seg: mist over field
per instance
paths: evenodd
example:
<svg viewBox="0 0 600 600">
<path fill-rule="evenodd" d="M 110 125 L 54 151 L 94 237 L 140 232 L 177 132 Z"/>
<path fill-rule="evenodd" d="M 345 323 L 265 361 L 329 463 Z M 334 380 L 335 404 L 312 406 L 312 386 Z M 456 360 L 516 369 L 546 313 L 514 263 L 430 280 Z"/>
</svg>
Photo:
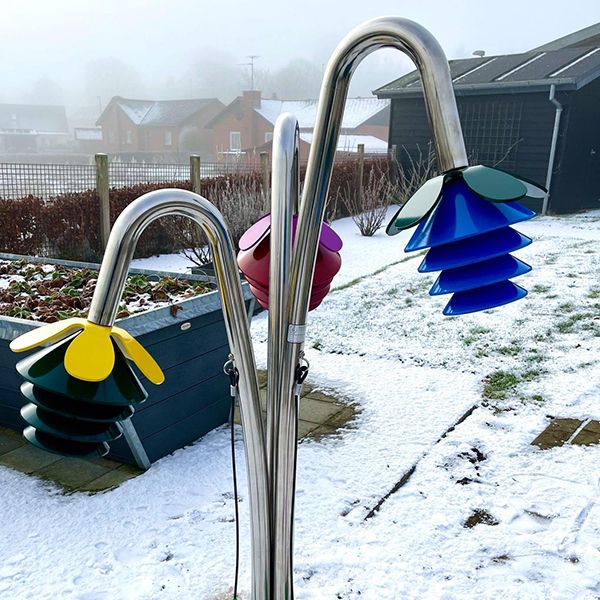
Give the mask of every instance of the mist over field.
<svg viewBox="0 0 600 600">
<path fill-rule="evenodd" d="M 0 52 L 3 57 L 0 103 L 63 104 L 71 114 L 77 107 L 86 107 L 97 115 L 114 95 L 136 98 L 170 99 L 214 96 L 227 103 L 251 85 L 250 55 L 254 55 L 254 87 L 268 97 L 303 99 L 317 97 L 325 64 L 336 44 L 352 27 L 369 18 L 392 13 L 418 21 L 433 32 L 450 58 L 470 56 L 474 50 L 485 50 L 487 54 L 516 52 L 525 50 L 600 20 L 600 6 L 596 0 L 578 0 L 567 5 L 558 1 L 525 3 L 512 0 L 499 4 L 461 0 L 450 3 L 436 1 L 408 3 L 388 0 L 332 2 L 310 0 L 300 3 L 284 3 L 268 0 L 252 3 L 229 0 L 216 3 L 180 0 L 106 0 L 96 3 L 66 0 L 15 2 L 3 1 L 0 25 Z M 411 69 L 411 62 L 402 54 L 386 49 L 367 58 L 355 74 L 350 94 L 362 96 Z"/>
</svg>

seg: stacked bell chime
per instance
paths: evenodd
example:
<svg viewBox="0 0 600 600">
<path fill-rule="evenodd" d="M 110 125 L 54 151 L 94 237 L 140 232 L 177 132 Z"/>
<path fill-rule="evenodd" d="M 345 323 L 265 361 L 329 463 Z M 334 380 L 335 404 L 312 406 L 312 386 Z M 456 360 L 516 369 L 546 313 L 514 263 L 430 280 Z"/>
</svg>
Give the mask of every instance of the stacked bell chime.
<svg viewBox="0 0 600 600">
<path fill-rule="evenodd" d="M 20 411 L 27 426 L 22 435 L 32 444 L 44 450 L 63 455 L 85 458 L 103 456 L 109 452 L 109 443 L 122 435 L 121 422 L 131 418 L 137 406 L 146 400 L 148 394 L 130 365 L 131 360 L 152 383 L 159 384 L 164 381 L 164 374 L 151 356 L 129 333 L 119 327 L 101 326 L 81 318 L 72 318 L 29 331 L 11 342 L 10 348 L 16 352 L 23 352 L 47 343 L 56 342 L 17 362 L 16 369 L 25 380 L 21 387 L 21 392 L 28 402 Z"/>
<path fill-rule="evenodd" d="M 391 235 L 419 223 L 405 249 L 406 253 L 430 248 L 419 268 L 420 272 L 442 271 L 430 291 L 430 295 L 453 294 L 443 312 L 447 315 L 457 315 L 484 310 L 510 303 L 524 297 L 528 291 L 509 280 L 532 270 L 530 266 L 509 254 L 530 244 L 532 240 L 513 229 L 510 225 L 533 218 L 536 213 L 514 200 L 528 197 L 539 198 L 545 191 L 542 187 L 493 168 L 477 166 L 452 171 L 428 181 L 398 212 L 386 230 Z"/>
<path fill-rule="evenodd" d="M 107 379 L 97 382 L 83 381 L 72 376 L 65 370 L 64 357 L 67 349 L 73 338 L 69 337 L 55 345 L 41 350 L 17 363 L 17 370 L 26 381 L 21 385 L 21 392 L 29 402 L 21 410 L 21 415 L 28 425 L 23 434 L 29 442 L 47 451 L 79 457 L 104 456 L 109 450 L 108 442 L 119 438 L 122 432 L 119 422 L 132 416 L 135 406 L 147 399 L 147 393 L 119 349 L 115 347 L 115 364 L 112 372 Z"/>
<path fill-rule="evenodd" d="M 262 217 L 244 233 L 239 242 L 238 265 L 241 271 L 248 282 L 252 293 L 263 308 L 268 309 L 269 303 L 270 226 L 270 213 Z M 313 310 L 319 306 L 329 291 L 331 283 L 341 266 L 341 259 L 339 251 L 342 247 L 342 240 L 327 223 L 323 223 L 321 230 L 308 310 Z M 292 226 L 292 244 L 294 240 L 298 217 L 294 215 Z"/>
</svg>

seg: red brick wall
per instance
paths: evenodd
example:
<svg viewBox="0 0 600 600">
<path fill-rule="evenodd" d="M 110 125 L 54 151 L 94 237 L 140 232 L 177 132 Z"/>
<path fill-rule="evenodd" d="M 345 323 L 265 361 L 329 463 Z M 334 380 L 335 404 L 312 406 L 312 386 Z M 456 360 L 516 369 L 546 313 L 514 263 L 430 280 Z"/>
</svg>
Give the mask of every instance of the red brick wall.
<svg viewBox="0 0 600 600">
<path fill-rule="evenodd" d="M 175 127 L 144 127 L 139 129 L 139 136 L 140 146 L 136 150 L 150 152 L 177 152 L 179 144 L 179 128 Z M 165 136 L 166 132 L 171 132 L 171 145 L 165 145 Z"/>
<path fill-rule="evenodd" d="M 139 150 L 139 135 L 137 127 L 116 104 L 113 104 L 108 111 L 103 120 L 101 125 L 103 134 L 103 152 L 131 152 Z M 127 143 L 127 132 L 131 131 L 131 143 Z"/>
<path fill-rule="evenodd" d="M 260 91 L 253 91 L 244 93 L 236 106 L 231 107 L 228 111 L 212 128 L 212 142 L 211 147 L 216 158 L 220 157 L 218 153 L 230 151 L 230 132 L 237 131 L 241 133 L 241 149 L 248 150 L 261 146 L 265 143 L 265 133 L 273 133 L 273 125 L 253 110 L 260 105 Z"/>
</svg>

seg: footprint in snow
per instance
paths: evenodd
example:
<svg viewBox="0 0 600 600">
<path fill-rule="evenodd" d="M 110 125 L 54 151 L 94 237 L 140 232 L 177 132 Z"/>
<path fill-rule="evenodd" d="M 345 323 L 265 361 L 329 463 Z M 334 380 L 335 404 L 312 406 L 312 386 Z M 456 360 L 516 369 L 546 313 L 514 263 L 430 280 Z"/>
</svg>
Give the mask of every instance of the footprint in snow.
<svg viewBox="0 0 600 600">
<path fill-rule="evenodd" d="M 147 557 L 147 553 L 140 549 L 132 545 L 127 545 L 129 546 L 124 546 L 114 552 L 114 556 L 117 561 L 123 564 L 128 565 L 132 565 L 139 564 L 149 557 Z"/>
<path fill-rule="evenodd" d="M 76 600 L 113 600 L 113 596 L 107 592 L 103 591 L 91 591 L 89 592 L 85 592 L 80 594 L 76 596 Z"/>
</svg>

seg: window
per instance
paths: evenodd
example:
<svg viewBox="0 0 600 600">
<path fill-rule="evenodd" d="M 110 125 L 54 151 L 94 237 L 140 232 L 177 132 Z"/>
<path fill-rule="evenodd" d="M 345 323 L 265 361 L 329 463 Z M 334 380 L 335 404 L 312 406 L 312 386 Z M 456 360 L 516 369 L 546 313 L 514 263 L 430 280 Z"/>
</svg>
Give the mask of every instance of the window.
<svg viewBox="0 0 600 600">
<path fill-rule="evenodd" d="M 265 143 L 272 141 L 273 137 L 273 132 L 266 132 L 265 135 Z"/>
<path fill-rule="evenodd" d="M 126 135 L 126 144 L 132 144 L 133 142 L 133 133 L 131 130 L 127 130 Z"/>
<path fill-rule="evenodd" d="M 165 131 L 164 134 L 164 145 L 167 146 L 171 146 L 172 144 L 172 132 L 170 131 Z"/>
<path fill-rule="evenodd" d="M 241 132 L 231 131 L 230 134 L 230 151 L 240 152 L 242 148 L 241 147 Z"/>
</svg>

